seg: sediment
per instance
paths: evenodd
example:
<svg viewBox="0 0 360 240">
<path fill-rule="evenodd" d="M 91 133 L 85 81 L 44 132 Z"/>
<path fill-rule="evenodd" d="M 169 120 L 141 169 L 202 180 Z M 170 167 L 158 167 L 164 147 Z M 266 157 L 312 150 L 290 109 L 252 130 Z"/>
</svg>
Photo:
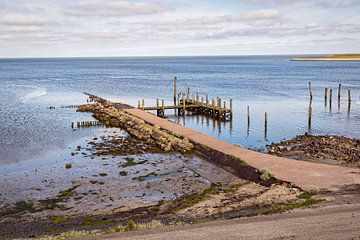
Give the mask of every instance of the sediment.
<svg viewBox="0 0 360 240">
<path fill-rule="evenodd" d="M 155 125 L 155 126 L 145 123 L 145 121 L 130 114 L 126 112 L 122 109 L 112 103 L 101 98 L 93 97 L 94 103 L 90 104 L 80 105 L 77 111 L 84 112 L 92 112 L 94 117 L 107 126 L 112 127 L 117 127 L 122 128 L 127 130 L 130 134 L 138 139 L 143 140 L 150 144 L 154 143 L 160 148 L 165 151 L 177 150 L 183 153 L 188 152 L 192 150 L 194 146 L 187 138 L 183 138 L 173 133 L 168 132 Z"/>
</svg>

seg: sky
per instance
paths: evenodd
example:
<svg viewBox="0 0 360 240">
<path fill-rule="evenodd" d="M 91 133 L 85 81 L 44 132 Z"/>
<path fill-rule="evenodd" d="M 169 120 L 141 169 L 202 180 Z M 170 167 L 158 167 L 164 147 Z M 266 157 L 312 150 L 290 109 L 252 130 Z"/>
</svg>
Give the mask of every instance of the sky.
<svg viewBox="0 0 360 240">
<path fill-rule="evenodd" d="M 211 55 L 254 55 L 356 53 L 360 52 L 360 0 L 196 0 L 78 0 L 0 0 L 0 58 L 13 57 L 85 57 L 108 56 L 176 56 Z"/>
</svg>

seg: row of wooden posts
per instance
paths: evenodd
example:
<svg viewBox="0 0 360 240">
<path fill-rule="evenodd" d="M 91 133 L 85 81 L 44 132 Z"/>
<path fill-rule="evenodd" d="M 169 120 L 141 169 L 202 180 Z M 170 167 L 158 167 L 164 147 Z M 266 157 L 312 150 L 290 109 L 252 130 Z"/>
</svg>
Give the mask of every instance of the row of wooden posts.
<svg viewBox="0 0 360 240">
<path fill-rule="evenodd" d="M 194 112 L 206 115 L 215 118 L 219 120 L 228 121 L 226 120 L 232 121 L 233 113 L 233 99 L 229 99 L 229 108 L 227 108 L 227 102 L 218 97 L 216 99 L 212 98 L 210 103 L 210 99 L 208 95 L 200 97 L 198 92 L 194 95 L 190 95 L 190 89 L 191 88 L 187 87 L 185 93 L 177 91 L 177 77 L 174 77 L 174 96 L 173 98 L 174 102 L 174 106 L 165 106 L 165 102 L 164 99 L 161 99 L 161 106 L 159 98 L 156 99 L 156 107 L 146 107 L 144 99 L 138 101 L 138 108 L 147 111 L 156 110 L 159 117 L 165 117 L 165 110 L 172 109 L 177 110 L 179 116 L 184 116 L 186 111 Z M 268 126 L 268 114 L 266 111 L 264 118 L 265 138 L 267 136 Z M 250 128 L 250 106 L 247 106 L 247 117 L 248 131 Z"/>
<path fill-rule="evenodd" d="M 145 107 L 145 103 L 144 99 L 138 101 L 138 108 L 145 110 L 156 110 L 159 117 L 165 117 L 165 110 L 172 109 L 177 110 L 178 116 L 185 115 L 186 111 L 195 112 L 200 114 L 204 114 L 224 121 L 231 120 L 233 112 L 233 101 L 234 100 L 230 99 L 229 104 L 229 108 L 227 108 L 227 102 L 218 97 L 215 99 L 213 98 L 210 104 L 210 99 L 207 93 L 205 98 L 202 96 L 200 101 L 199 91 L 195 95 L 191 95 L 189 86 L 186 90 L 186 93 L 177 93 L 177 79 L 175 76 L 174 81 L 174 106 L 165 106 L 163 98 L 161 101 L 161 107 L 157 98 L 155 107 Z"/>
<path fill-rule="evenodd" d="M 327 106 L 328 100 L 328 91 L 329 93 L 329 104 L 331 110 L 332 104 L 333 89 L 331 87 L 330 89 L 326 88 L 325 89 L 324 97 L 325 105 L 326 106 Z M 341 97 L 341 91 L 342 85 L 343 84 L 339 83 L 338 88 L 338 104 L 340 107 Z M 351 89 L 348 89 L 348 108 L 350 111 L 351 103 Z M 309 82 L 309 88 L 310 100 L 311 102 L 313 98 L 312 87 L 311 82 Z"/>
<path fill-rule="evenodd" d="M 75 128 L 76 125 L 76 128 L 83 128 L 97 126 L 103 126 L 103 124 L 101 122 L 97 121 L 83 121 L 79 122 L 75 122 L 77 123 L 72 122 L 71 127 L 74 128 Z"/>
</svg>

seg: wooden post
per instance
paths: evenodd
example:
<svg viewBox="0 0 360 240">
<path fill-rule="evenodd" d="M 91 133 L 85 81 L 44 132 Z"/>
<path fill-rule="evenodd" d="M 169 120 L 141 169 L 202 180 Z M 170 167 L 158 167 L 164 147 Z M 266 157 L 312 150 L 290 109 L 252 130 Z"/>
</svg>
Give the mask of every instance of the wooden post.
<svg viewBox="0 0 360 240">
<path fill-rule="evenodd" d="M 182 99 L 182 105 L 183 111 L 183 115 L 185 115 L 185 94 L 183 94 Z"/>
<path fill-rule="evenodd" d="M 207 94 L 206 92 L 206 104 L 208 107 L 209 103 L 208 92 Z"/>
<path fill-rule="evenodd" d="M 141 102 L 142 101 L 138 100 L 138 109 L 142 108 L 141 107 Z"/>
<path fill-rule="evenodd" d="M 268 115 L 266 111 L 265 114 L 265 138 L 267 138 L 267 132 L 268 126 L 267 128 L 268 124 Z"/>
<path fill-rule="evenodd" d="M 232 120 L 233 112 L 233 100 L 231 97 L 230 102 L 230 117 Z"/>
<path fill-rule="evenodd" d="M 223 104 L 223 108 L 226 109 L 226 100 L 224 100 Z"/>
<path fill-rule="evenodd" d="M 174 80 L 174 105 L 176 105 L 177 101 L 177 78 L 175 75 Z"/>
<path fill-rule="evenodd" d="M 158 109 L 159 105 L 159 99 L 157 97 L 156 102 L 156 106 Z"/>
<path fill-rule="evenodd" d="M 308 113 L 308 130 L 310 133 L 312 126 L 312 108 L 311 104 L 309 104 Z"/>
<path fill-rule="evenodd" d="M 309 86 L 310 100 L 312 100 L 313 99 L 312 90 L 311 82 L 309 80 Z"/>
<path fill-rule="evenodd" d="M 248 125 L 248 129 L 250 125 L 250 108 L 251 107 L 247 106 L 247 113 Z"/>
<path fill-rule="evenodd" d="M 200 93 L 196 92 L 196 104 L 200 103 L 199 102 L 199 94 Z"/>
<path fill-rule="evenodd" d="M 328 95 L 327 97 L 328 93 L 328 88 L 325 88 L 325 106 L 327 103 L 327 99 Z"/>
<path fill-rule="evenodd" d="M 203 108 L 204 102 L 204 97 L 202 95 L 201 100 L 201 105 Z"/>
<path fill-rule="evenodd" d="M 348 111 L 350 111 L 351 103 L 351 91 L 352 90 L 348 89 Z"/>
<path fill-rule="evenodd" d="M 330 89 L 329 98 L 329 102 L 330 108 L 331 110 L 332 102 L 332 89 Z"/>
<path fill-rule="evenodd" d="M 219 110 L 221 107 L 221 103 L 222 99 L 220 97 L 218 100 L 218 106 Z"/>
<path fill-rule="evenodd" d="M 164 104 L 164 99 L 162 99 L 162 108 L 163 118 L 165 116 L 165 112 L 163 111 L 165 111 Z"/>
<path fill-rule="evenodd" d="M 190 88 L 188 86 L 187 91 L 187 100 L 191 99 L 190 98 Z"/>
<path fill-rule="evenodd" d="M 143 98 L 142 100 L 142 109 L 143 111 L 145 107 L 145 103 Z"/>
<path fill-rule="evenodd" d="M 339 83 L 338 92 L 338 102 L 340 102 L 341 96 L 341 83 Z"/>
<path fill-rule="evenodd" d="M 192 99 L 192 104 L 196 103 L 195 102 L 195 97 L 193 93 L 192 97 L 191 101 Z"/>
</svg>

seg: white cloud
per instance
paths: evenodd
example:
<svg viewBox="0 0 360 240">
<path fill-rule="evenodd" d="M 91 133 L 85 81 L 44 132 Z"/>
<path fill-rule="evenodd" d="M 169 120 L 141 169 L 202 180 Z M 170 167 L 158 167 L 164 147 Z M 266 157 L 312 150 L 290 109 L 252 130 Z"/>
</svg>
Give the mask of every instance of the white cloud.
<svg viewBox="0 0 360 240">
<path fill-rule="evenodd" d="M 42 26 L 46 24 L 47 22 L 45 19 L 35 15 L 27 15 L 23 14 L 11 13 L 12 14 L 7 14 L 1 17 L 0 18 L 0 24 L 6 25 L 19 26 Z"/>
<path fill-rule="evenodd" d="M 82 3 L 75 5 L 70 6 L 68 10 L 65 11 L 66 16 L 67 15 L 79 17 L 103 17 L 103 18 L 127 16 L 146 15 L 158 13 L 167 11 L 171 8 L 168 5 L 154 2 L 136 2 L 124 1 L 110 2 L 100 1 L 98 2 Z"/>
<path fill-rule="evenodd" d="M 349 8 L 357 6 L 360 6 L 360 1 L 358 0 L 344 0 L 340 1 L 337 5 L 339 7 Z"/>
<path fill-rule="evenodd" d="M 249 4 L 257 5 L 272 6 L 289 5 L 301 2 L 304 2 L 304 0 L 239 0 L 237 1 Z"/>
</svg>

